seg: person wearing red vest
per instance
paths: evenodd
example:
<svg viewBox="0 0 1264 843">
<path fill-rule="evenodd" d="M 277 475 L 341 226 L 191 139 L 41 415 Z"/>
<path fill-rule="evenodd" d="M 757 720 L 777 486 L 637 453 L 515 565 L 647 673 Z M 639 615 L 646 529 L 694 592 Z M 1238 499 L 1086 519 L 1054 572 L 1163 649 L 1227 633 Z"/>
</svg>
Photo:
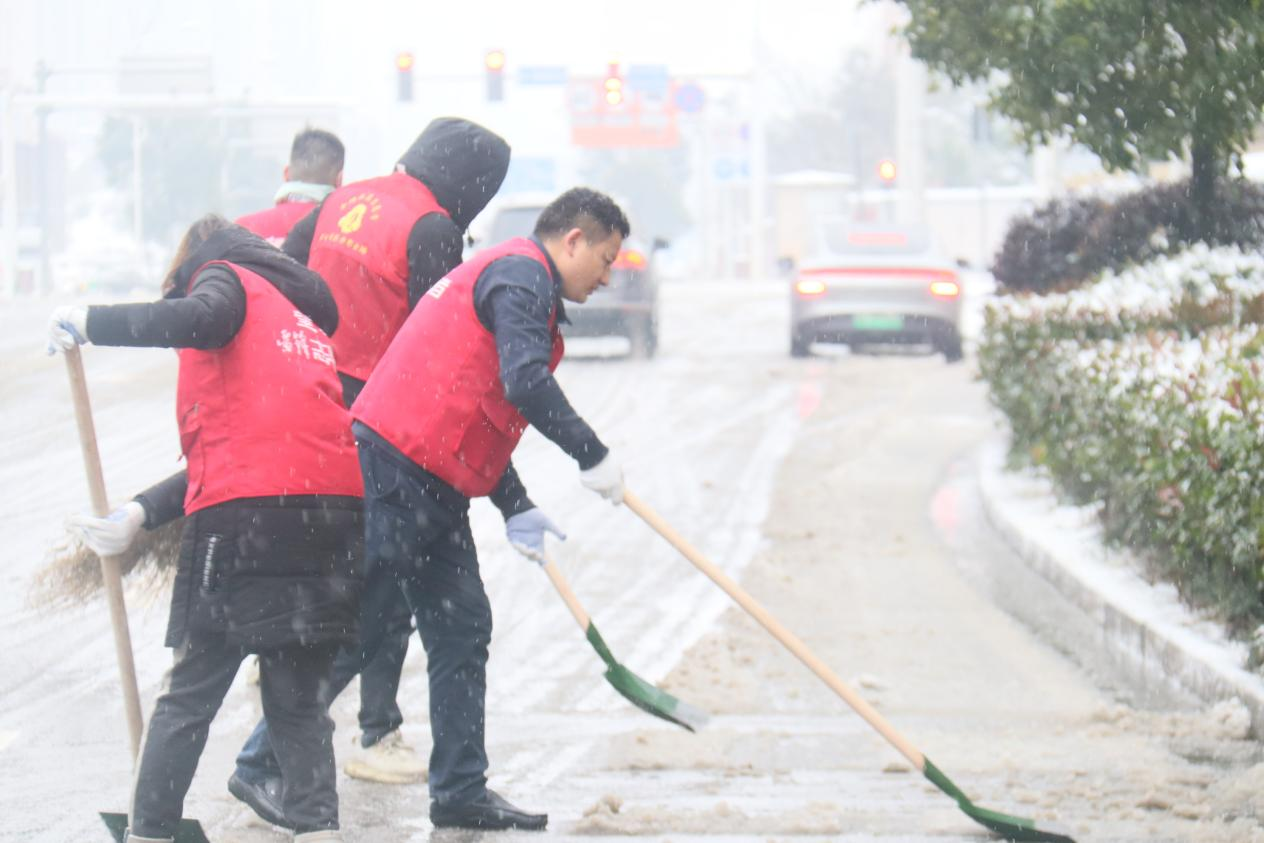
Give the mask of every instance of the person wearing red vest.
<svg viewBox="0 0 1264 843">
<path fill-rule="evenodd" d="M 427 652 L 432 748 L 429 771 L 430 817 L 435 827 L 544 829 L 548 815 L 525 812 L 487 788 L 487 758 L 484 743 L 486 665 L 493 621 L 471 533 L 468 511 L 471 497 L 488 495 L 505 516 L 509 542 L 527 557 L 540 561 L 546 531 L 563 538 L 559 529 L 531 502 L 511 462 L 512 451 L 529 423 L 578 462 L 582 483 L 617 504 L 622 500 L 622 473 L 615 458 L 568 402 L 553 374 L 565 350 L 558 325 L 565 320 L 564 300 L 582 303 L 598 287 L 609 283 L 610 269 L 629 230 L 626 216 L 608 196 L 581 187 L 565 192 L 542 211 L 532 238 L 516 238 L 485 250 L 453 270 L 422 297 L 369 378 L 352 411 L 365 485 L 367 579 L 362 619 L 374 615 L 375 577 L 397 582 L 406 595 Z M 370 658 L 381 632 L 364 625 L 361 640 L 364 656 Z"/>
<path fill-rule="evenodd" d="M 246 230 L 210 214 L 187 231 L 164 286 L 164 299 L 153 303 L 57 308 L 50 323 L 49 352 L 85 343 L 178 348 L 177 420 L 188 471 L 162 482 L 105 518 L 79 517 L 72 521 L 98 555 L 115 555 L 125 550 L 142 526 L 152 528 L 183 514 L 185 518 L 165 642 L 175 650 L 174 662 L 148 724 L 137 770 L 127 841 L 172 841 L 212 721 L 246 653 L 260 656 L 262 702 L 285 776 L 284 809 L 300 842 L 339 841 L 339 826 L 331 722 L 321 694 L 339 647 L 358 639 L 359 597 L 363 574 L 362 481 L 348 413 L 342 402 L 330 338 L 338 323 L 337 306 L 321 278 Z"/>
<path fill-rule="evenodd" d="M 497 191 L 508 169 L 510 149 L 504 140 L 478 124 L 459 118 L 439 118 L 430 123 L 401 157 L 392 175 L 349 184 L 336 191 L 291 231 L 282 248 L 327 280 L 338 304 L 341 324 L 333 339 L 346 405 L 354 403 L 369 373 L 412 308 L 431 286 L 461 262 L 465 229 Z M 399 784 L 420 780 L 426 768 L 400 734 L 403 717 L 396 699 L 413 620 L 402 593 L 390 582 L 375 580 L 383 594 L 372 615 L 361 620 L 383 634 L 374 659 L 363 663 L 359 648 L 349 647 L 338 655 L 326 697 L 331 701 L 360 673 L 361 705 L 355 751 L 343 767 L 348 776 L 369 781 Z M 282 827 L 290 827 L 277 798 L 283 786 L 265 723 L 260 722 L 239 753 L 229 789 L 264 819 Z"/>
<path fill-rule="evenodd" d="M 334 190 L 342 184 L 345 155 L 344 145 L 337 136 L 330 132 L 309 127 L 297 134 L 292 143 L 289 163 L 283 170 L 284 182 L 276 192 L 273 207 L 239 217 L 237 223 L 276 246 L 280 247 L 295 224 L 305 217 Z"/>
<path fill-rule="evenodd" d="M 511 149 L 501 137 L 476 123 L 459 117 L 433 119 L 405 152 L 390 175 L 349 184 L 337 189 L 293 229 L 282 247 L 287 253 L 321 275 L 328 283 L 340 310 L 340 328 L 334 339 L 339 372 L 351 403 L 413 306 L 428 289 L 461 261 L 466 228 L 497 192 L 508 170 Z"/>
</svg>

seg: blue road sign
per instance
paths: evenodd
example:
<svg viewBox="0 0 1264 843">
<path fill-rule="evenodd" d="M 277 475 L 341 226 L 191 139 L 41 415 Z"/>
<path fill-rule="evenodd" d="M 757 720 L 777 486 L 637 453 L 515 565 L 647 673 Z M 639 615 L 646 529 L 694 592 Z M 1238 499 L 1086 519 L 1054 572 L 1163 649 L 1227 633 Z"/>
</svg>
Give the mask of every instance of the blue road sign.
<svg viewBox="0 0 1264 843">
<path fill-rule="evenodd" d="M 700 111 L 705 103 L 705 94 L 703 90 L 698 84 L 690 82 L 677 87 L 674 96 L 675 105 L 681 111 L 687 113 L 695 113 Z"/>
<path fill-rule="evenodd" d="M 630 88 L 650 95 L 662 97 L 666 95 L 670 82 L 670 77 L 666 65 L 641 65 L 633 64 L 628 66 L 624 76 L 625 80 Z"/>
<path fill-rule="evenodd" d="M 515 78 L 519 85 L 563 85 L 567 84 L 569 76 L 567 68 L 563 66 L 523 66 L 516 71 Z"/>
</svg>

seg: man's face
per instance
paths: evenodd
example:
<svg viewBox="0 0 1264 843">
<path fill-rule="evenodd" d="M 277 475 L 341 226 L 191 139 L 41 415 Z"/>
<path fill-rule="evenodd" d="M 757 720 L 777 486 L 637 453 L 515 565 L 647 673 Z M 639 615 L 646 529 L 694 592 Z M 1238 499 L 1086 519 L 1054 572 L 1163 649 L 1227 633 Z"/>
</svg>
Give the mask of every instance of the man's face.
<svg viewBox="0 0 1264 843">
<path fill-rule="evenodd" d="M 623 238 L 616 230 L 602 241 L 589 242 L 579 227 L 568 232 L 563 239 L 562 259 L 557 262 L 561 280 L 561 291 L 564 299 L 582 304 L 598 287 L 609 285 L 611 267 L 621 250 Z"/>
</svg>

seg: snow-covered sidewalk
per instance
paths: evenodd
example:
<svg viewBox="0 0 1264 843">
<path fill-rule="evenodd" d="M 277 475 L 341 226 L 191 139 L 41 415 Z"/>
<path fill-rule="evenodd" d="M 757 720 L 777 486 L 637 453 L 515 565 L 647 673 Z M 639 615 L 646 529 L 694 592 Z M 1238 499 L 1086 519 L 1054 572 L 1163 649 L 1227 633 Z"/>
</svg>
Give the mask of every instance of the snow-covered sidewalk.
<svg viewBox="0 0 1264 843">
<path fill-rule="evenodd" d="M 1264 735 L 1264 677 L 1246 669 L 1247 647 L 1227 639 L 1215 622 L 1199 617 L 1181 603 L 1172 584 L 1147 582 L 1137 562 L 1124 551 L 1104 547 L 1093 508 L 1060 504 L 1050 482 L 1031 472 L 1013 472 L 1005 470 L 1005 445 L 998 441 L 981 450 L 978 482 L 987 519 L 1024 561 L 1092 619 L 1100 634 L 1100 644 L 1139 687 L 1158 685 L 1193 694 L 1230 718 L 1244 716 L 1242 707 L 1232 702 L 1236 697 L 1249 712 L 1253 734 Z"/>
</svg>

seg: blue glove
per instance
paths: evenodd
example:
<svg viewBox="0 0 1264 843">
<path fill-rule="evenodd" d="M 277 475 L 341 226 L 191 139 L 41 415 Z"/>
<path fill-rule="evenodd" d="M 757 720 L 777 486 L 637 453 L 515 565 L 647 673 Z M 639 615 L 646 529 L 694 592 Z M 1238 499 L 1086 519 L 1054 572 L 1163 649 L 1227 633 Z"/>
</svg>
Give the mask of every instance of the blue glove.
<svg viewBox="0 0 1264 843">
<path fill-rule="evenodd" d="M 86 334 L 87 307 L 70 305 L 57 307 L 50 317 L 48 328 L 49 333 L 47 345 L 47 352 L 50 356 L 88 342 Z"/>
<path fill-rule="evenodd" d="M 506 521 L 506 534 L 511 545 L 528 559 L 542 564 L 544 560 L 544 543 L 545 533 L 549 532 L 561 540 L 565 540 L 566 536 L 539 508 L 533 508 L 509 517 Z"/>
</svg>

